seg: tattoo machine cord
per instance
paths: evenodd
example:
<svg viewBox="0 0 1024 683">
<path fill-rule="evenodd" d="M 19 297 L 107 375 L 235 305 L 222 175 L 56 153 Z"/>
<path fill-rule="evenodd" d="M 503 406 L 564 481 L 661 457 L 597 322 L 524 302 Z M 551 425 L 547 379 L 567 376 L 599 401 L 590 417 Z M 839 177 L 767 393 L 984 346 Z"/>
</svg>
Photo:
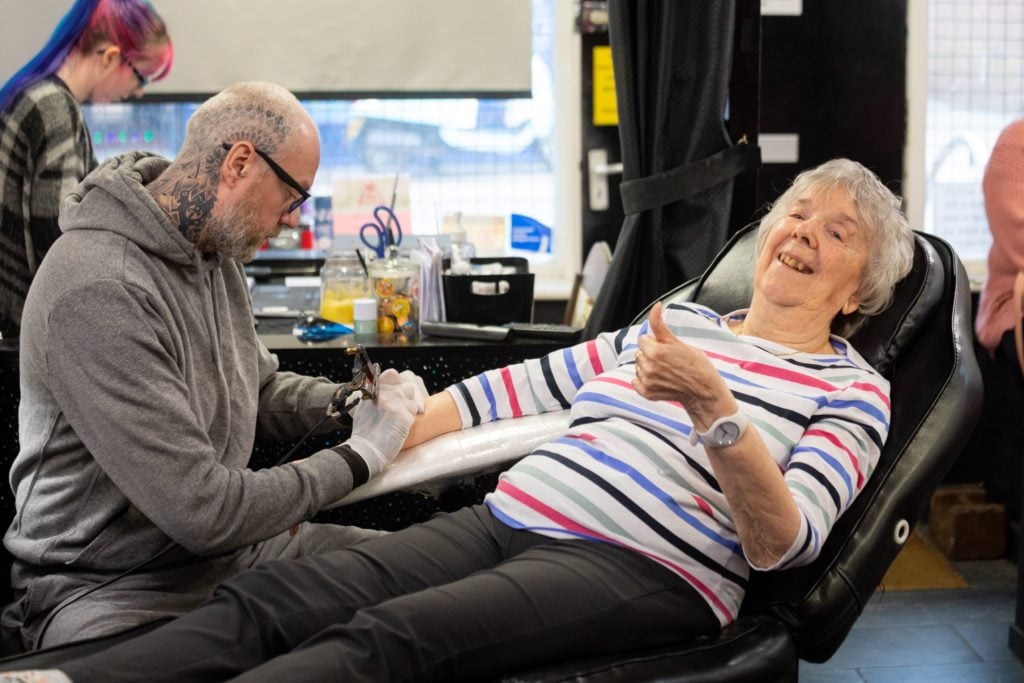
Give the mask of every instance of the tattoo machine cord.
<svg viewBox="0 0 1024 683">
<path fill-rule="evenodd" d="M 376 400 L 378 392 L 378 379 L 380 372 L 379 364 L 371 361 L 363 346 L 359 345 L 346 348 L 346 355 L 354 356 L 352 377 L 351 381 L 339 387 L 327 408 L 326 415 L 303 436 L 274 466 L 280 466 L 289 461 L 300 446 L 329 419 L 340 421 L 342 417 L 348 415 L 361 400 Z M 355 394 L 355 398 L 349 404 L 349 398 Z"/>
<path fill-rule="evenodd" d="M 45 634 L 58 612 L 77 601 L 96 591 L 109 586 L 119 580 L 145 567 L 170 551 L 178 545 L 173 541 L 168 545 L 152 556 L 134 565 L 115 576 L 100 583 L 89 587 L 68 597 L 52 609 L 46 617 L 33 642 L 32 650 L 38 650 Z"/>
</svg>

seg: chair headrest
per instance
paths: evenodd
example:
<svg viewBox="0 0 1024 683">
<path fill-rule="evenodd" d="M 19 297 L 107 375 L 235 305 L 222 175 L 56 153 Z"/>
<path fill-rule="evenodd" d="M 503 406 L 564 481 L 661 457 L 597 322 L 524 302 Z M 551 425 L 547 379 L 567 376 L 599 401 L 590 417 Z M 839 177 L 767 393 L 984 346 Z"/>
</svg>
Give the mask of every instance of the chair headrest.
<svg viewBox="0 0 1024 683">
<path fill-rule="evenodd" d="M 911 272 L 897 284 L 891 305 L 878 315 L 868 318 L 863 325 L 849 340 L 855 349 L 883 375 L 889 377 L 896 359 L 916 336 L 941 299 L 945 277 L 943 265 L 933 246 L 920 235 L 915 234 L 914 262 Z M 756 224 L 738 233 L 720 253 L 698 281 L 675 289 L 663 298 L 663 302 L 694 301 L 720 313 L 724 313 L 748 306 L 753 294 L 753 267 L 756 262 Z"/>
<path fill-rule="evenodd" d="M 884 376 L 890 377 L 895 363 L 904 349 L 908 348 L 927 320 L 935 311 L 943 295 L 945 276 L 944 267 L 933 245 L 919 235 L 915 235 L 915 250 L 912 271 L 897 284 L 891 305 L 876 316 L 868 318 L 864 324 L 849 340 L 855 349 Z"/>
</svg>

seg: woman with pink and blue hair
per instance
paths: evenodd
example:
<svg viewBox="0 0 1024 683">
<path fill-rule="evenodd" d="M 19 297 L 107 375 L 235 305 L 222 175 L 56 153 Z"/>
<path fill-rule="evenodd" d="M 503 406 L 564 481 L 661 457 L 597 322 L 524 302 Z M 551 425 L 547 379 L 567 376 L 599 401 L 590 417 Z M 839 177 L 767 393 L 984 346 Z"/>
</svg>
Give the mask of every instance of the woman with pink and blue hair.
<svg viewBox="0 0 1024 683">
<path fill-rule="evenodd" d="M 80 102 L 106 103 L 140 95 L 148 82 L 166 77 L 173 63 L 173 47 L 164 22 L 147 0 L 76 0 L 41 50 L 0 88 L 0 333 L 6 338 L 18 336 L 22 308 L 32 278 L 43 256 L 60 234 L 57 218 L 61 199 L 97 165 Z"/>
</svg>

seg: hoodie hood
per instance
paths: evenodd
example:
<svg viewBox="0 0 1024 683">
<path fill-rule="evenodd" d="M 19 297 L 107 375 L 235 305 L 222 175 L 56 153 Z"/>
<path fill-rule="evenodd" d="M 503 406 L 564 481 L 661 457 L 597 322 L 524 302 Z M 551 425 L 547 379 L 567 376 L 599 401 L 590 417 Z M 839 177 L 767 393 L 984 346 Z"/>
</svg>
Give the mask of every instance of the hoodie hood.
<svg viewBox="0 0 1024 683">
<path fill-rule="evenodd" d="M 63 233 L 75 230 L 102 230 L 123 236 L 148 252 L 170 261 L 184 265 L 194 263 L 197 255 L 195 245 L 188 241 L 144 186 L 154 180 L 170 165 L 170 161 L 152 153 L 136 151 L 110 158 L 78 184 L 64 200 L 61 209 L 59 223 Z"/>
</svg>

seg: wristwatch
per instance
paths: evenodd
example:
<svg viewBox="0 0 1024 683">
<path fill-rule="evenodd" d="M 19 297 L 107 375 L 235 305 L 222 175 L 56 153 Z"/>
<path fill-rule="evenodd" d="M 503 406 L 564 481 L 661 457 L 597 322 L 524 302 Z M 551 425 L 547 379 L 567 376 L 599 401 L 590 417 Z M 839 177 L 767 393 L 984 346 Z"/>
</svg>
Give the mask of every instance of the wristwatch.
<svg viewBox="0 0 1024 683">
<path fill-rule="evenodd" d="M 740 440 L 748 427 L 749 421 L 745 414 L 738 410 L 734 414 L 716 419 L 704 433 L 698 432 L 695 425 L 691 431 L 690 440 L 691 444 L 696 445 L 700 440 L 706 447 L 715 448 L 725 448 L 733 445 Z"/>
</svg>

